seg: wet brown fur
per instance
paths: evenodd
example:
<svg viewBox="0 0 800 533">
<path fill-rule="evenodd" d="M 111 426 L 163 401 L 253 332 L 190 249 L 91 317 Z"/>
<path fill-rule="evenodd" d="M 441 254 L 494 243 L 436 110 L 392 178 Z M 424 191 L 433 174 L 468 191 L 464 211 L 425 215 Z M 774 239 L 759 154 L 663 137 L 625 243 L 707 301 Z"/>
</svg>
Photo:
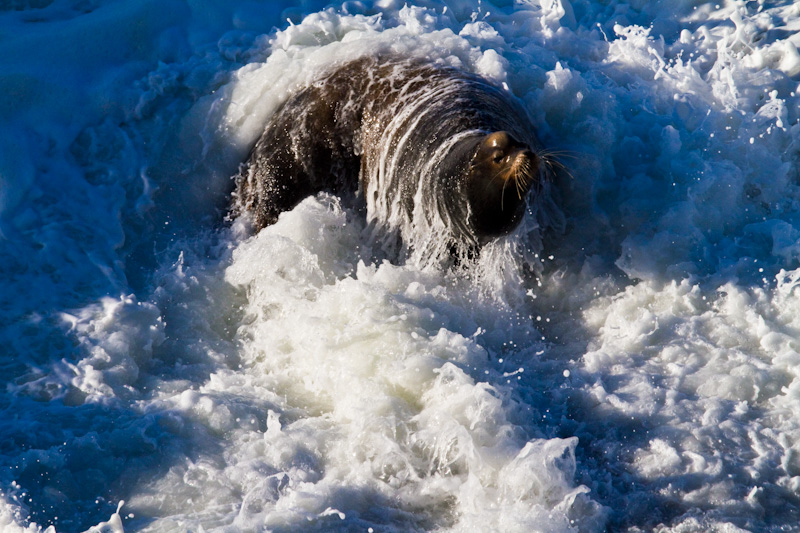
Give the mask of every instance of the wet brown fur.
<svg viewBox="0 0 800 533">
<path fill-rule="evenodd" d="M 534 150 L 535 138 L 524 112 L 509 94 L 477 76 L 428 63 L 394 58 L 366 57 L 336 67 L 296 93 L 272 116 L 237 182 L 238 209 L 252 212 L 256 230 L 275 222 L 281 212 L 291 209 L 304 198 L 323 190 L 345 195 L 354 193 L 366 204 L 368 212 L 397 201 L 411 220 L 415 208 L 432 210 L 453 227 L 453 233 L 476 243 L 510 232 L 522 219 L 529 190 L 539 184 L 540 160 Z M 449 151 L 426 172 L 421 170 L 448 141 Z M 414 205 L 421 188 L 426 206 Z"/>
</svg>

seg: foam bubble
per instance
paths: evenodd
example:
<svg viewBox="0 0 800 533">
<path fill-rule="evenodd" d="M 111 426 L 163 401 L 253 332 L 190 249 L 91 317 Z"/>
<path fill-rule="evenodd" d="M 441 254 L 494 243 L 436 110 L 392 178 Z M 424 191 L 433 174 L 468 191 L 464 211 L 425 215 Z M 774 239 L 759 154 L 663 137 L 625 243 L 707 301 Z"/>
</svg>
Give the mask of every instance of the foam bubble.
<svg viewBox="0 0 800 533">
<path fill-rule="evenodd" d="M 327 3 L 89 2 L 27 2 L 0 13 L 1 89 L 0 221 L 2 352 L 0 356 L 0 529 L 17 532 L 106 530 L 171 531 L 222 529 L 597 531 L 616 529 L 679 531 L 795 528 L 800 487 L 798 247 L 798 6 L 732 3 L 433 1 L 413 7 L 394 1 Z M 378 50 L 413 55 L 487 76 L 521 99 L 542 141 L 569 170 L 552 185 L 556 204 L 535 207 L 512 238 L 490 244 L 474 266 L 452 271 L 381 261 L 364 219 L 327 194 L 308 199 L 258 235 L 250 235 L 245 218 L 223 225 L 233 175 L 272 111 L 329 65 Z"/>
</svg>

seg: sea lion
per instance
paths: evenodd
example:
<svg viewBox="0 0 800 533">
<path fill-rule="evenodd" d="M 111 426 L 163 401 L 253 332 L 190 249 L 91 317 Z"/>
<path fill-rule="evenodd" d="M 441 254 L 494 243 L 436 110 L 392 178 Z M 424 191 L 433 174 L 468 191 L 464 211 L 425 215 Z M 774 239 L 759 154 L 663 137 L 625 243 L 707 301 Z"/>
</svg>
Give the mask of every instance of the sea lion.
<svg viewBox="0 0 800 533">
<path fill-rule="evenodd" d="M 368 56 L 336 66 L 289 98 L 272 116 L 237 179 L 237 209 L 251 212 L 256 230 L 274 223 L 281 212 L 291 209 L 305 197 L 324 190 L 360 198 L 374 231 L 399 236 L 403 249 L 415 249 L 426 257 L 472 249 L 515 228 L 524 214 L 529 191 L 541 187 L 544 166 L 536 153 L 537 141 L 525 111 L 508 91 L 501 89 L 481 77 L 452 68 L 418 60 Z"/>
</svg>

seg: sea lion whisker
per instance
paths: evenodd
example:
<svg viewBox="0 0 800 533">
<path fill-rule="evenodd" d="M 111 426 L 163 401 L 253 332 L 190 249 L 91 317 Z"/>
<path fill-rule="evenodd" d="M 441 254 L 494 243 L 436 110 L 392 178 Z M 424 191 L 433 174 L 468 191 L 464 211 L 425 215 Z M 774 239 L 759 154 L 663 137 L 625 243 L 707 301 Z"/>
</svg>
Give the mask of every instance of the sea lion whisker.
<svg viewBox="0 0 800 533">
<path fill-rule="evenodd" d="M 484 192 L 488 191 L 495 179 L 502 176 L 501 175 L 507 170 L 505 169 L 501 169 L 489 179 L 484 190 Z M 505 182 L 508 180 L 504 180 L 504 185 L 505 187 Z"/>
<path fill-rule="evenodd" d="M 571 179 L 575 179 L 573 175 L 567 166 L 557 160 L 548 158 L 544 161 L 549 170 L 551 174 L 555 174 L 559 172 L 564 173 Z"/>
<path fill-rule="evenodd" d="M 561 172 L 566 173 L 570 179 L 575 179 L 566 165 L 558 159 L 560 158 L 553 155 L 556 152 L 545 150 L 538 154 L 540 159 L 544 164 L 546 175 L 551 176 Z M 565 156 L 570 157 L 575 157 L 571 154 L 564 152 Z"/>
<path fill-rule="evenodd" d="M 529 161 L 526 159 L 521 160 L 518 158 L 515 162 L 513 169 L 513 177 L 517 194 L 519 200 L 522 200 L 529 189 L 529 184 L 531 179 L 529 171 Z"/>
<path fill-rule="evenodd" d="M 514 170 L 514 180 L 518 197 L 518 199 L 522 200 L 522 195 L 525 188 L 525 180 L 524 175 L 521 174 L 521 170 L 518 165 Z"/>
<path fill-rule="evenodd" d="M 508 182 L 508 180 L 504 180 L 502 188 L 500 197 L 501 199 L 501 211 L 505 210 L 504 209 L 505 188 Z"/>
<path fill-rule="evenodd" d="M 522 162 L 520 170 L 525 181 L 526 186 L 533 178 L 531 170 L 532 165 L 529 159 L 525 158 Z"/>
<path fill-rule="evenodd" d="M 515 184 L 517 189 L 518 198 L 521 200 L 529 188 L 533 180 L 532 165 L 530 158 L 523 156 L 519 156 L 515 159 L 513 168 Z"/>
<path fill-rule="evenodd" d="M 515 175 L 515 181 L 518 198 L 521 200 L 526 187 L 523 183 L 524 178 L 523 176 L 522 181 L 519 176 L 519 172 L 518 171 Z"/>
<path fill-rule="evenodd" d="M 580 155 L 572 151 L 566 150 L 559 150 L 545 149 L 538 153 L 540 157 L 549 157 L 564 158 L 577 159 Z"/>
</svg>

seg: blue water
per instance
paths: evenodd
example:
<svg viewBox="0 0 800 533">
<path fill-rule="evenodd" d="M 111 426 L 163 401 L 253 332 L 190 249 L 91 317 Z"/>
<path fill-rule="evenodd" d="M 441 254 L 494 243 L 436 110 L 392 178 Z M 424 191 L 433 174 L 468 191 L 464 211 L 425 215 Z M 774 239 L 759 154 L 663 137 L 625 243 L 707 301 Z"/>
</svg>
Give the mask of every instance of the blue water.
<svg viewBox="0 0 800 533">
<path fill-rule="evenodd" d="M 793 531 L 800 522 L 800 275 L 798 157 L 800 153 L 800 9 L 791 2 L 474 1 L 299 3 L 33 0 L 0 6 L 0 412 L 0 531 L 160 531 L 605 531 Z M 472 266 L 454 270 L 383 260 L 361 215 L 327 194 L 309 199 L 255 236 L 244 220 L 226 220 L 233 177 L 275 107 L 329 65 L 386 47 L 475 72 L 510 90 L 524 104 L 545 147 L 557 154 L 567 170 L 554 181 L 549 211 L 530 213 L 518 232 L 489 246 Z"/>
</svg>

